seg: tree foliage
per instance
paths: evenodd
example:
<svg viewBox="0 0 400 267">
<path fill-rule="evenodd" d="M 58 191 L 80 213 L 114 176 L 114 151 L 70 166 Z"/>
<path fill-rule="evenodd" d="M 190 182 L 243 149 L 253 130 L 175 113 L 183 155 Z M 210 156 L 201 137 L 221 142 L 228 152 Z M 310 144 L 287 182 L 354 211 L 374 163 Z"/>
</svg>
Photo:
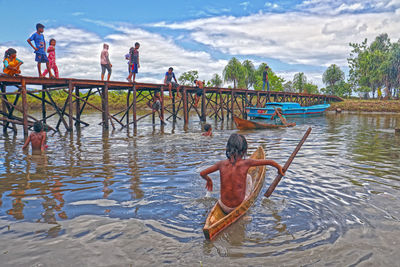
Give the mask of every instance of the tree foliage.
<svg viewBox="0 0 400 267">
<path fill-rule="evenodd" d="M 212 79 L 208 82 L 210 82 L 210 86 L 219 87 L 221 87 L 223 83 L 222 79 L 218 74 L 214 74 L 212 77 Z"/>
<path fill-rule="evenodd" d="M 225 82 L 233 82 L 234 86 L 233 88 L 235 89 L 239 87 L 244 87 L 245 83 L 245 71 L 240 61 L 233 57 L 228 63 L 225 67 L 223 71 L 223 75 Z"/>
<path fill-rule="evenodd" d="M 182 73 L 178 79 L 179 83 L 182 85 L 193 85 L 194 80 L 197 80 L 198 78 L 198 71 L 196 70 L 192 70 Z"/>
<path fill-rule="evenodd" d="M 400 58 L 399 41 L 395 43 L 391 43 L 390 39 L 386 33 L 378 35 L 370 45 L 367 44 L 367 38 L 361 43 L 350 43 L 352 50 L 348 59 L 350 71 L 349 82 L 355 91 L 361 92 L 367 94 L 371 93 L 374 98 L 377 88 L 384 87 L 385 89 L 386 97 L 391 97 L 391 95 L 398 93 L 399 86 L 400 70 L 399 66 Z"/>
</svg>

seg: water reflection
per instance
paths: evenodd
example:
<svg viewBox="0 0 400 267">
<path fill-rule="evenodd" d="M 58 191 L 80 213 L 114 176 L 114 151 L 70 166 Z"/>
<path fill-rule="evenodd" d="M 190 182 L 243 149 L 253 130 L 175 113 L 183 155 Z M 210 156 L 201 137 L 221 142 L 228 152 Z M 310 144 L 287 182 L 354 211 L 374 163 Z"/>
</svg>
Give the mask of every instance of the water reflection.
<svg viewBox="0 0 400 267">
<path fill-rule="evenodd" d="M 378 240 L 375 236 L 387 236 L 385 232 L 390 231 L 392 236 L 399 236 L 399 209 L 400 137 L 393 134 L 392 128 L 399 125 L 400 119 L 394 115 L 352 115 L 341 113 L 307 119 L 301 118 L 293 119 L 297 124 L 295 128 L 259 131 L 239 131 L 247 137 L 250 153 L 260 144 L 266 149 L 268 158 L 284 164 L 306 129 L 311 125 L 314 130 L 270 199 L 260 197 L 247 215 L 211 242 L 204 240 L 202 229 L 205 218 L 219 195 L 219 184 L 217 175 L 212 179 L 217 182 L 211 198 L 205 196 L 204 182 L 198 175 L 199 171 L 224 158 L 226 141 L 231 133 L 238 132 L 230 119 L 222 122 L 208 120 L 213 126 L 213 138 L 201 137 L 201 123 L 194 120 L 184 127 L 181 120 L 163 126 L 143 120 L 140 127 L 113 131 L 101 131 L 96 124 L 98 114 L 89 115 L 91 126 L 72 132 L 53 133 L 48 136 L 49 148 L 44 156 L 32 156 L 22 152 L 22 134 L 0 136 L 0 219 L 13 227 L 27 223 L 35 224 L 21 230 L 9 231 L 0 227 L 0 241 L 9 240 L 8 246 L 17 251 L 27 240 L 35 246 L 28 251 L 43 254 L 51 240 L 40 242 L 34 239 L 39 233 L 55 241 L 65 240 L 67 248 L 75 241 L 85 247 L 93 243 L 100 252 L 109 250 L 101 243 L 106 239 L 125 249 L 120 255 L 143 255 L 143 247 L 158 260 L 169 254 L 173 259 L 182 258 L 182 264 L 202 261 L 206 265 L 219 264 L 222 256 L 231 265 L 262 265 L 273 257 L 280 260 L 277 264 L 296 265 L 298 257 L 302 253 L 329 255 L 323 249 L 340 246 L 344 240 L 361 244 L 380 243 L 382 252 L 393 247 L 390 237 Z M 377 257 L 376 253 L 365 259 L 361 257 L 360 248 L 349 247 L 349 256 L 344 265 L 356 262 L 367 262 Z M 276 170 L 268 169 L 263 193 L 276 175 Z M 362 232 L 353 240 L 345 240 L 355 231 Z M 122 256 L 112 264 L 126 265 Z M 312 262 L 333 263 L 314 258 Z M 131 250 L 133 239 L 139 247 Z M 131 225 L 133 219 L 136 229 L 123 226 Z M 79 259 L 79 253 L 72 251 L 72 255 Z M 172 246 L 167 249 L 165 242 Z"/>
</svg>

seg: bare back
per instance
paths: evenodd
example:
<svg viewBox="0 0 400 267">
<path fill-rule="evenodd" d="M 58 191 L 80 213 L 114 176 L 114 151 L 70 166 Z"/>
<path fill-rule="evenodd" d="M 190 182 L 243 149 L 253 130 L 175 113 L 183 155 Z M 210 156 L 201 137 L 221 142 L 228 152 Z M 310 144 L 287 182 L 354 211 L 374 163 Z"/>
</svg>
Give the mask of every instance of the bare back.
<svg viewBox="0 0 400 267">
<path fill-rule="evenodd" d="M 220 166 L 219 170 L 220 172 L 221 192 L 220 190 L 221 197 L 221 201 L 226 205 L 230 207 L 235 207 L 241 204 L 245 198 L 246 186 L 246 179 L 248 170 L 250 166 L 246 164 L 246 160 L 238 159 L 236 163 L 232 164 L 229 160 L 225 160 L 220 162 Z"/>
<path fill-rule="evenodd" d="M 43 133 L 42 132 L 38 133 L 36 132 L 32 132 L 29 137 L 30 139 L 32 150 L 33 151 L 40 151 L 43 145 L 44 145 L 44 141 L 45 137 Z"/>
</svg>

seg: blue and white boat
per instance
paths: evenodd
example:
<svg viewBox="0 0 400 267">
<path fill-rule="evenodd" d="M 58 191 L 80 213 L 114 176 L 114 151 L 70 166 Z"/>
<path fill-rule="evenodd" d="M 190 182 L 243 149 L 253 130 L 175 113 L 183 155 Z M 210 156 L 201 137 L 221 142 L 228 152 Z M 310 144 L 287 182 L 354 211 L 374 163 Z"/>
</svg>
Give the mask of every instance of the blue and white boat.
<svg viewBox="0 0 400 267">
<path fill-rule="evenodd" d="M 276 108 L 282 108 L 283 114 L 287 117 L 300 117 L 316 115 L 321 115 L 331 104 L 322 104 L 305 107 L 301 107 L 299 103 L 291 102 L 271 102 L 266 104 L 264 108 L 251 107 L 247 107 L 246 110 L 247 115 L 252 119 L 259 118 L 266 119 L 270 119 L 272 114 L 274 113 Z"/>
</svg>

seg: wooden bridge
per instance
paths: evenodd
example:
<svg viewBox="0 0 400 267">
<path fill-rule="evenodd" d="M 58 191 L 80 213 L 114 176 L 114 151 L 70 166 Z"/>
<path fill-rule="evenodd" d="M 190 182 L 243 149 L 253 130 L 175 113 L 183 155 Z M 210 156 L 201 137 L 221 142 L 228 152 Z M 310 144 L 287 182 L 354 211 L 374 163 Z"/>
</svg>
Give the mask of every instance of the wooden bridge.
<svg viewBox="0 0 400 267">
<path fill-rule="evenodd" d="M 73 125 L 78 128 L 90 125 L 81 118 L 86 105 L 102 113 L 102 126 L 108 130 L 110 123 L 113 128 L 119 127 L 123 128 L 132 126 L 136 129 L 140 121 L 151 114 L 155 124 L 155 113 L 149 110 L 146 114 L 138 117 L 137 109 L 138 103 L 142 102 L 146 103 L 153 98 L 155 92 L 159 91 L 163 100 L 167 98 L 163 93 L 169 89 L 162 84 L 133 83 L 125 82 L 76 79 L 53 79 L 22 76 L 18 77 L 0 76 L 2 108 L 0 112 L 0 126 L 3 126 L 3 132 L 7 132 L 8 128 L 17 133 L 17 125 L 23 125 L 24 136 L 28 137 L 28 130 L 35 121 L 41 121 L 47 125 L 49 130 L 59 131 L 61 123 L 67 131 L 73 131 Z M 207 117 L 213 117 L 217 120 L 223 121 L 225 116 L 232 119 L 232 115 L 246 116 L 245 107 L 250 106 L 264 106 L 266 102 L 298 102 L 303 106 L 307 106 L 335 101 L 343 101 L 338 97 L 334 96 L 268 91 L 260 91 L 226 88 L 206 87 L 201 97 L 200 107 L 195 107 L 195 95 L 198 88 L 189 86 L 181 86 L 179 90 L 182 95 L 181 99 L 176 97 L 176 89 L 173 89 L 173 95 L 169 104 L 162 100 L 160 112 L 161 119 L 169 121 L 183 120 L 185 124 L 189 123 L 189 113 L 197 114 L 201 121 L 205 121 Z M 127 92 L 125 108 L 113 114 L 110 112 L 108 92 L 112 90 L 122 90 Z M 36 118 L 29 114 L 28 97 L 36 98 L 41 101 L 41 118 Z M 57 104 L 52 97 L 53 91 L 64 91 L 68 96 L 62 105 Z M 101 96 L 101 107 L 97 106 L 90 102 L 90 97 L 96 94 Z M 54 116 L 58 116 L 58 121 L 56 125 L 47 124 L 47 120 Z M 14 101 L 9 101 L 10 95 L 15 95 Z M 7 90 L 7 87 L 13 87 L 17 90 Z M 41 89 L 29 89 L 29 86 L 34 87 Z M 18 111 L 21 115 L 17 116 L 14 111 Z M 20 98 L 22 103 L 18 104 Z"/>
</svg>

